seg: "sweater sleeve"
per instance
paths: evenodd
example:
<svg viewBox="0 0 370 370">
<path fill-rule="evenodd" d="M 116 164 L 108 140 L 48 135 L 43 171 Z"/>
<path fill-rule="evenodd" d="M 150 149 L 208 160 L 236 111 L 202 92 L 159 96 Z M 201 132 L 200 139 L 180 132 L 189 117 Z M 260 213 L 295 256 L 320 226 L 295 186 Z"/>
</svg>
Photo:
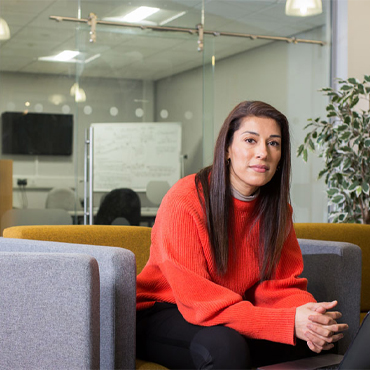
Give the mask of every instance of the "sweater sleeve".
<svg viewBox="0 0 370 370">
<path fill-rule="evenodd" d="M 188 322 L 202 326 L 224 325 L 234 329 L 246 336 L 257 339 L 262 339 L 289 344 L 295 344 L 294 330 L 295 306 L 291 306 L 287 303 L 265 305 L 254 302 L 253 304 L 234 291 L 212 281 L 210 274 L 212 259 L 210 249 L 204 246 L 209 244 L 204 222 L 197 218 L 197 213 L 189 211 L 188 207 L 184 207 L 180 205 L 169 208 L 164 205 L 153 229 L 152 238 L 152 251 L 156 258 L 155 262 L 174 296 L 174 300 L 183 316 Z M 268 285 L 265 289 L 257 290 L 257 295 L 262 302 L 268 291 Z"/>
</svg>

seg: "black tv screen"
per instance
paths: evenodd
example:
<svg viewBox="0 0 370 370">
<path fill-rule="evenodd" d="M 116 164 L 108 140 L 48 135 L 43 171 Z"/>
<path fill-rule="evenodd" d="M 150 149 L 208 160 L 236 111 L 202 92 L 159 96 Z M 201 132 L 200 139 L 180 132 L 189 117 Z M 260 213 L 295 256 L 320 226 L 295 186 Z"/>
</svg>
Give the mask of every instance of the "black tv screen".
<svg viewBox="0 0 370 370">
<path fill-rule="evenodd" d="M 2 126 L 2 154 L 42 155 L 55 155 L 68 156 L 72 154 L 73 140 L 73 115 L 69 114 L 39 113 L 13 112 L 5 112 L 1 114 Z"/>
</svg>

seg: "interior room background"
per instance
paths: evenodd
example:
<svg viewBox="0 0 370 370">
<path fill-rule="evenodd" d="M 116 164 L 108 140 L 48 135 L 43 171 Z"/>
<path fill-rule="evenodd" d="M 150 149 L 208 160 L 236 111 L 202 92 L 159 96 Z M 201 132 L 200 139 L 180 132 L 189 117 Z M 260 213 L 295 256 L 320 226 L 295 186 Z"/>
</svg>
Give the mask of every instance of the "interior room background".
<svg viewBox="0 0 370 370">
<path fill-rule="evenodd" d="M 47 194 L 53 187 L 70 187 L 76 190 L 76 199 L 81 200 L 83 196 L 84 153 L 85 130 L 93 123 L 128 122 L 182 122 L 182 153 L 187 155 L 184 165 L 184 175 L 196 172 L 211 161 L 214 141 L 223 122 L 230 110 L 242 100 L 262 100 L 271 104 L 286 114 L 291 124 L 293 173 L 291 193 L 296 222 L 327 222 L 327 205 L 324 181 L 317 181 L 317 175 L 321 167 L 320 160 L 311 156 L 308 165 L 294 155 L 305 134 L 303 130 L 308 118 L 324 115 L 327 101 L 317 90 L 332 83 L 332 5 L 330 1 L 323 1 L 323 14 L 305 18 L 288 17 L 284 14 L 285 0 L 248 1 L 213 0 L 81 1 L 33 1 L 1 0 L 0 15 L 10 25 L 11 39 L 0 42 L 0 112 L 19 111 L 74 114 L 74 144 L 72 156 L 41 156 L 1 155 L 1 159 L 13 159 L 13 205 L 20 208 L 25 206 L 16 179 L 27 179 L 26 191 L 29 208 L 44 208 Z M 119 15 L 118 13 L 139 6 L 157 7 L 166 11 L 166 19 L 147 18 L 157 24 L 184 13 L 164 25 L 193 28 L 204 22 L 204 29 L 220 32 L 237 32 L 247 34 L 293 37 L 301 39 L 325 41 L 325 45 L 210 35 L 205 35 L 203 52 L 198 51 L 198 35 L 181 32 L 162 32 L 145 29 L 98 25 L 96 29 L 96 43 L 89 42 L 91 28 L 83 23 L 51 20 L 50 16 L 85 18 L 92 12 L 100 19 Z M 39 57 L 52 56 L 64 50 L 78 50 L 83 57 L 82 62 L 71 63 L 38 61 Z M 70 96 L 70 89 L 76 83 L 84 90 L 86 100 Z M 145 206 L 145 194 L 141 194 L 142 200 Z M 96 203 L 102 194 L 96 194 Z"/>
</svg>

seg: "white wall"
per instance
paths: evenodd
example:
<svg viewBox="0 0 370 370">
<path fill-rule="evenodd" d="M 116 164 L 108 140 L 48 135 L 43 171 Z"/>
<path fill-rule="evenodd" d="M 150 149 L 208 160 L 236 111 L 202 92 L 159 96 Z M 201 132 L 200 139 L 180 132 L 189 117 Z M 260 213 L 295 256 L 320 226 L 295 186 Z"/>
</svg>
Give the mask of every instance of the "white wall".
<svg viewBox="0 0 370 370">
<path fill-rule="evenodd" d="M 308 118 L 325 114 L 326 99 L 316 90 L 329 84 L 329 46 L 322 47 L 317 45 L 301 44 L 294 45 L 281 42 L 274 42 L 267 45 L 218 61 L 216 56 L 214 80 L 214 133 L 216 137 L 224 120 L 232 108 L 242 100 L 262 100 L 271 104 L 286 114 L 291 124 L 292 144 L 293 179 L 291 192 L 296 222 L 327 222 L 327 216 L 325 187 L 322 181 L 316 181 L 322 163 L 313 157 L 308 164 L 295 157 L 297 147 L 303 141 L 304 135 L 303 129 Z M 185 174 L 196 172 L 202 165 L 202 154 L 200 149 L 202 130 L 202 111 L 198 108 L 201 97 L 200 89 L 195 88 L 203 70 L 199 68 L 156 83 L 156 103 L 158 107 L 168 107 L 170 114 L 168 120 L 182 120 L 184 124 L 184 148 L 189 157 Z M 322 40 L 326 38 L 326 29 L 322 27 L 297 36 L 303 38 Z M 184 110 L 189 110 L 195 113 L 192 119 L 184 122 Z M 157 112 L 156 118 L 160 119 Z"/>
<path fill-rule="evenodd" d="M 75 103 L 69 92 L 71 87 L 75 81 L 75 77 L 18 73 L 0 73 L 0 113 L 7 111 L 23 111 L 27 109 L 31 112 L 40 111 L 47 113 L 70 113 L 74 114 L 75 135 L 74 152 L 71 157 L 47 156 L 11 156 L 1 155 L 2 159 L 13 159 L 13 184 L 15 189 L 13 205 L 21 208 L 23 200 L 18 191 L 16 184 L 18 178 L 25 178 L 29 181 L 26 189 L 29 208 L 44 208 L 47 192 L 53 187 L 78 187 L 79 198 L 83 198 L 83 190 L 84 148 L 84 133 L 91 123 L 99 122 L 131 122 L 152 121 L 154 112 L 153 83 L 149 81 L 88 78 L 80 82 L 80 86 L 86 91 L 87 101 L 83 103 Z M 144 117 L 137 117 L 135 113 L 137 108 L 142 108 L 144 112 Z M 110 112 L 111 107 L 117 108 L 119 114 L 112 116 Z M 24 102 L 29 102 L 30 106 L 26 107 Z"/>
<path fill-rule="evenodd" d="M 369 20 L 370 10 L 370 1 L 366 0 L 351 0 L 347 1 L 348 5 L 348 51 L 346 56 L 348 56 L 348 77 L 355 77 L 361 80 L 365 74 L 370 75 L 370 24 Z"/>
</svg>

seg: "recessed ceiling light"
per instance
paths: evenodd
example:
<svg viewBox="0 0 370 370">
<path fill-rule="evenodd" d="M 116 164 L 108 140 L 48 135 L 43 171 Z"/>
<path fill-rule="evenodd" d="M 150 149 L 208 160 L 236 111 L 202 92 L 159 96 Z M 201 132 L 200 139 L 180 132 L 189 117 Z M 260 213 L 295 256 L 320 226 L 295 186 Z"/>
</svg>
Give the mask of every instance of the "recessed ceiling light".
<svg viewBox="0 0 370 370">
<path fill-rule="evenodd" d="M 124 21 L 133 23 L 138 22 L 142 20 L 159 11 L 161 9 L 157 8 L 149 7 L 145 6 L 141 6 L 125 16 L 123 18 Z"/>
<path fill-rule="evenodd" d="M 64 51 L 54 56 L 39 57 L 38 60 L 45 61 L 64 62 L 73 62 L 75 61 L 73 58 L 81 53 L 77 51 L 65 50 Z"/>
<path fill-rule="evenodd" d="M 93 55 L 86 59 L 83 59 L 86 57 L 84 53 L 81 53 L 77 51 L 65 50 L 57 55 L 51 56 L 39 57 L 38 60 L 41 61 L 57 62 L 74 63 L 81 63 L 86 64 L 100 57 L 101 55 L 102 54 L 97 54 Z M 74 57 L 76 57 L 79 56 L 78 60 Z"/>
<path fill-rule="evenodd" d="M 138 23 L 151 15 L 159 11 L 161 9 L 150 7 L 142 6 L 123 16 L 109 17 L 104 17 L 103 20 L 118 22 Z"/>
<path fill-rule="evenodd" d="M 171 17 L 159 23 L 160 26 L 161 24 L 161 26 L 166 24 L 186 14 L 186 11 L 185 11 L 178 13 Z"/>
</svg>

